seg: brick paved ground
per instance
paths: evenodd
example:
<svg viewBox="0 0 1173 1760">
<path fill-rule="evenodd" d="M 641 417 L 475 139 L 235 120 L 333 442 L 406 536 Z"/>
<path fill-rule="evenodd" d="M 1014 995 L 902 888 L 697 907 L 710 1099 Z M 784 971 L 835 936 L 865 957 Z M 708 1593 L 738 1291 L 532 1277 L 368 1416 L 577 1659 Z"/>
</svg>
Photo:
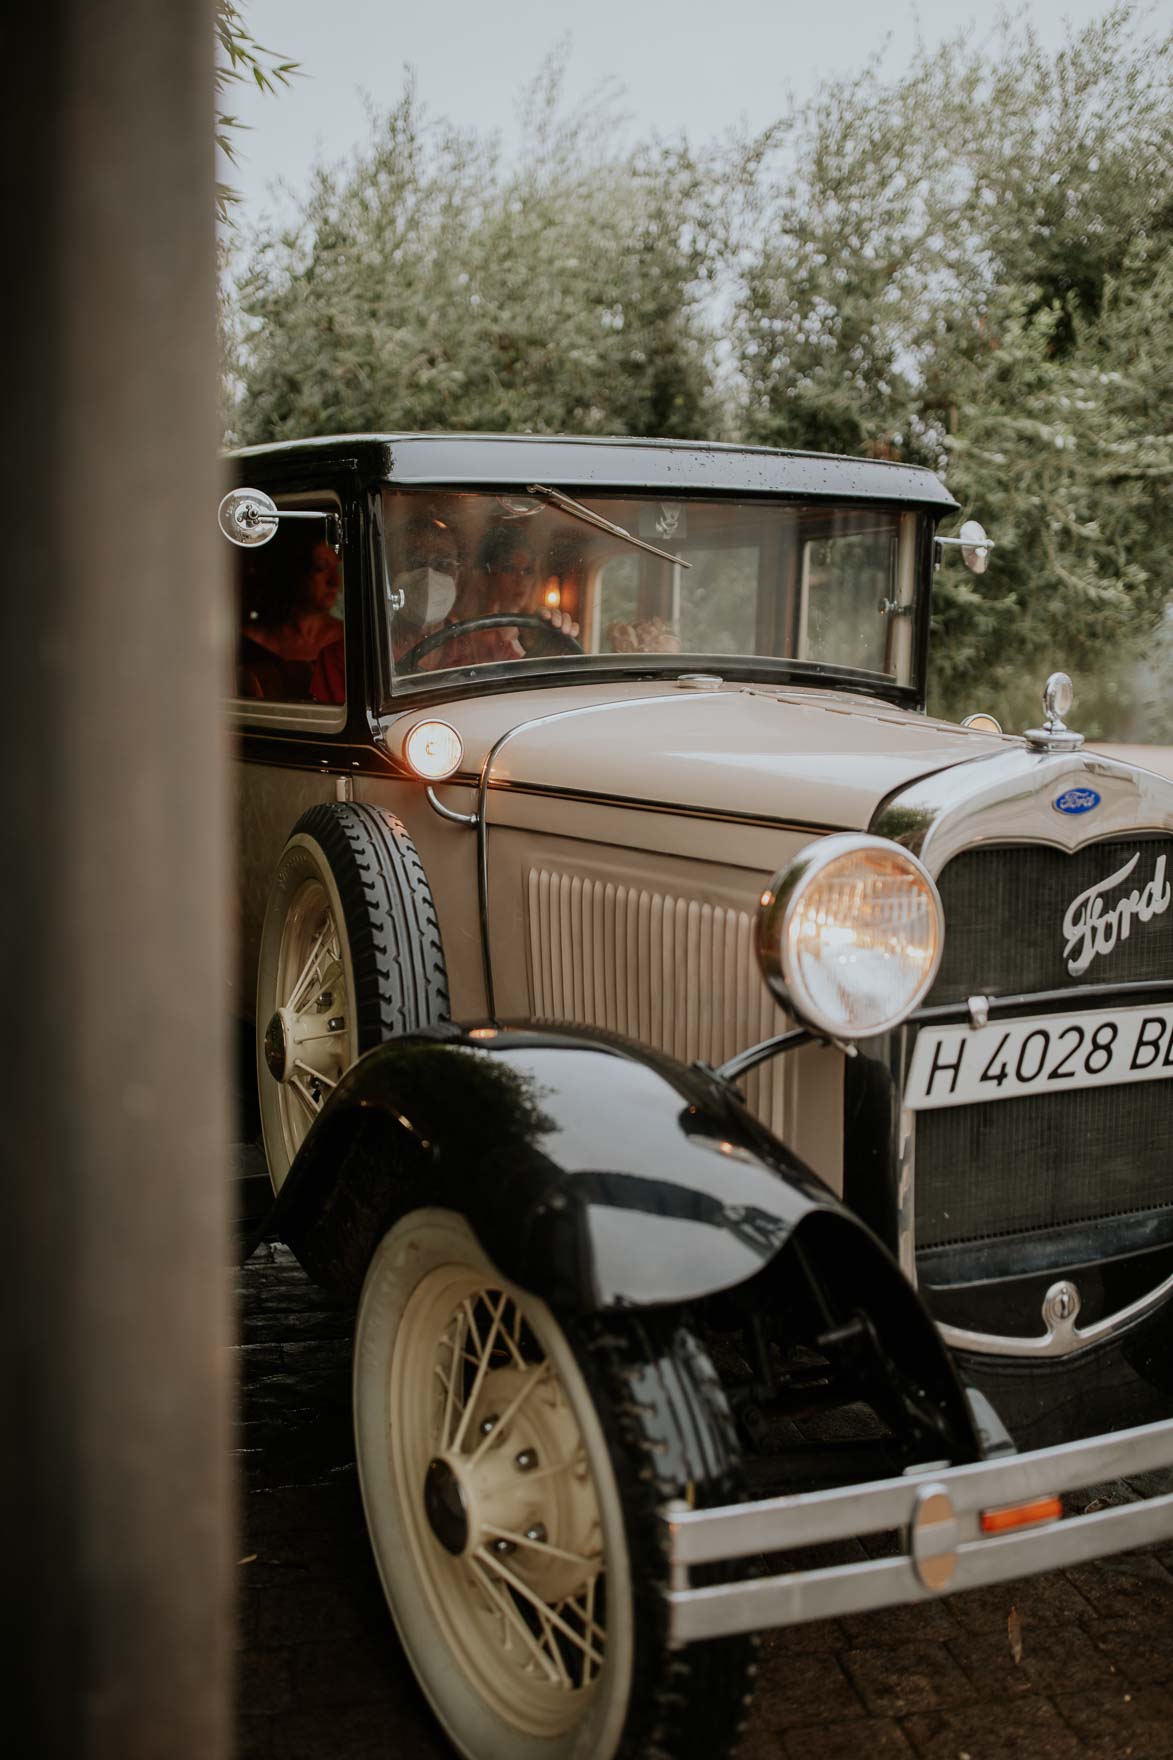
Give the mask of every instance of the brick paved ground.
<svg viewBox="0 0 1173 1760">
<path fill-rule="evenodd" d="M 1040 1760 L 1173 1760 L 1173 1553 L 1173 1548 L 935 1602 L 765 1636 L 755 1711 L 737 1760 L 833 1760 L 916 1755 L 925 1760 L 988 1760 L 1017 1754 Z M 247 1760 L 450 1760 L 399 1652 L 366 1543 L 350 1435 L 348 1317 L 326 1301 L 281 1248 L 263 1247 L 241 1275 L 242 1497 L 238 1754 Z M 1007 1621 L 1013 1607 L 1021 1630 L 1021 1660 L 1012 1654 Z"/>
</svg>

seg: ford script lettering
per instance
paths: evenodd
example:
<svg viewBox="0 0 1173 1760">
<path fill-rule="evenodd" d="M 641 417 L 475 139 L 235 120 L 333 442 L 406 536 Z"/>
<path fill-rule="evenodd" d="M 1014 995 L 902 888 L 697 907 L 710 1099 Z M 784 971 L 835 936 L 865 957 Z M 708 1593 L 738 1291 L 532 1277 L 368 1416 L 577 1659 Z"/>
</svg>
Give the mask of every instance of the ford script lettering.
<svg viewBox="0 0 1173 1760">
<path fill-rule="evenodd" d="M 1067 969 L 1073 977 L 1085 972 L 1097 956 L 1106 955 L 1129 936 L 1134 918 L 1144 924 L 1168 910 L 1173 892 L 1166 878 L 1166 855 L 1158 857 L 1152 878 L 1142 887 L 1138 887 L 1109 904 L 1104 898 L 1132 875 L 1140 859 L 1139 850 L 1121 869 L 1078 895 L 1068 908 L 1063 923 Z"/>
<path fill-rule="evenodd" d="M 1056 797 L 1052 804 L 1056 810 L 1066 815 L 1079 815 L 1090 811 L 1100 804 L 1101 796 L 1095 789 L 1082 787 L 1073 787 Z"/>
</svg>

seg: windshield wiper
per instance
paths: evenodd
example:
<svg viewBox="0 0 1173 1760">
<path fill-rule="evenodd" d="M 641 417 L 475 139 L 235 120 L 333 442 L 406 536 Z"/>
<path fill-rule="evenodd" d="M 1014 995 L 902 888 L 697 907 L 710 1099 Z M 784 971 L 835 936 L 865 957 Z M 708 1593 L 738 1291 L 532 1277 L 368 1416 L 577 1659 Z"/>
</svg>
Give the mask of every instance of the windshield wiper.
<svg viewBox="0 0 1173 1760">
<path fill-rule="evenodd" d="M 622 527 L 606 519 L 559 491 L 545 486 L 535 484 L 527 486 L 527 493 L 545 499 L 568 514 L 609 533 L 657 557 L 684 568 L 691 568 L 692 564 L 682 557 L 663 550 L 635 536 Z"/>
</svg>

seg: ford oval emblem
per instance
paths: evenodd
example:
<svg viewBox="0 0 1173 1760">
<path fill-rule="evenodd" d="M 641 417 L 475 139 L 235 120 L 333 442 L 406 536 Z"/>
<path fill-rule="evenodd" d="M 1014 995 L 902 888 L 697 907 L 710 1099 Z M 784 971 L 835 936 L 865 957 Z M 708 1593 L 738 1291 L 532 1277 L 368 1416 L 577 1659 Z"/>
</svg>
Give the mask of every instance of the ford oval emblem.
<svg viewBox="0 0 1173 1760">
<path fill-rule="evenodd" d="M 1067 815 L 1080 815 L 1091 811 L 1100 805 L 1101 795 L 1093 789 L 1084 787 L 1072 787 L 1057 797 L 1052 803 L 1056 810 Z"/>
</svg>

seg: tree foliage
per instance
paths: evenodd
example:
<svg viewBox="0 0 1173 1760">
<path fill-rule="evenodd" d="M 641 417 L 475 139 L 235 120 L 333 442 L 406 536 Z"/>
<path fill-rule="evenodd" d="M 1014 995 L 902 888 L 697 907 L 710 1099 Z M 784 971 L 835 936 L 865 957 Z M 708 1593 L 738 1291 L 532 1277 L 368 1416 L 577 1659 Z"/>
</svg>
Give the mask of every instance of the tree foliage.
<svg viewBox="0 0 1173 1760">
<path fill-rule="evenodd" d="M 706 271 L 704 234 L 688 241 L 681 221 L 701 195 L 703 176 L 685 151 L 612 152 L 613 118 L 603 102 L 563 115 L 556 82 L 543 76 L 535 90 L 522 162 L 507 166 L 493 143 L 427 119 L 410 87 L 393 111 L 375 120 L 371 146 L 340 171 L 319 166 L 296 226 L 258 240 L 238 287 L 247 325 L 239 431 L 248 440 L 360 427 L 696 434 L 716 419 L 697 289 Z"/>
<path fill-rule="evenodd" d="M 1171 42 L 1139 35 L 1137 10 L 1122 6 L 1048 57 L 1025 26 L 1007 32 L 996 57 L 963 38 L 890 80 L 876 67 L 824 89 L 791 125 L 795 149 L 777 168 L 767 152 L 752 174 L 747 208 L 757 240 L 741 274 L 734 324 L 745 432 L 768 443 L 904 457 L 942 470 L 967 513 L 978 513 L 999 543 L 988 574 L 976 580 L 949 562 L 938 577 L 932 687 L 940 707 L 999 706 L 1021 725 L 1023 683 L 1045 661 L 1092 673 L 1157 623 L 1169 588 L 1164 569 L 1173 458 L 1168 419 L 1173 333 L 1169 298 L 1173 261 Z"/>
<path fill-rule="evenodd" d="M 998 542 L 988 574 L 971 578 L 952 557 L 939 572 L 932 668 L 936 705 L 950 712 L 993 706 L 1021 725 L 1044 667 L 1067 665 L 1106 724 L 1127 689 L 1124 674 L 1160 622 L 1168 591 L 1173 235 L 1171 38 L 1147 35 L 1146 14 L 1125 4 L 1048 55 L 1025 26 L 1003 23 L 987 43 L 964 37 L 895 71 L 874 60 L 853 78 L 831 82 L 763 134 L 718 146 L 625 148 L 607 97 L 566 113 L 550 66 L 536 80 L 524 153 L 507 163 L 495 144 L 427 117 L 410 88 L 389 114 L 372 117 L 371 144 L 344 168 L 319 167 L 294 224 L 253 238 L 237 276 L 234 435 L 249 441 L 365 427 L 601 432 L 739 438 L 769 445 L 903 458 L 937 469 Z"/>
</svg>

